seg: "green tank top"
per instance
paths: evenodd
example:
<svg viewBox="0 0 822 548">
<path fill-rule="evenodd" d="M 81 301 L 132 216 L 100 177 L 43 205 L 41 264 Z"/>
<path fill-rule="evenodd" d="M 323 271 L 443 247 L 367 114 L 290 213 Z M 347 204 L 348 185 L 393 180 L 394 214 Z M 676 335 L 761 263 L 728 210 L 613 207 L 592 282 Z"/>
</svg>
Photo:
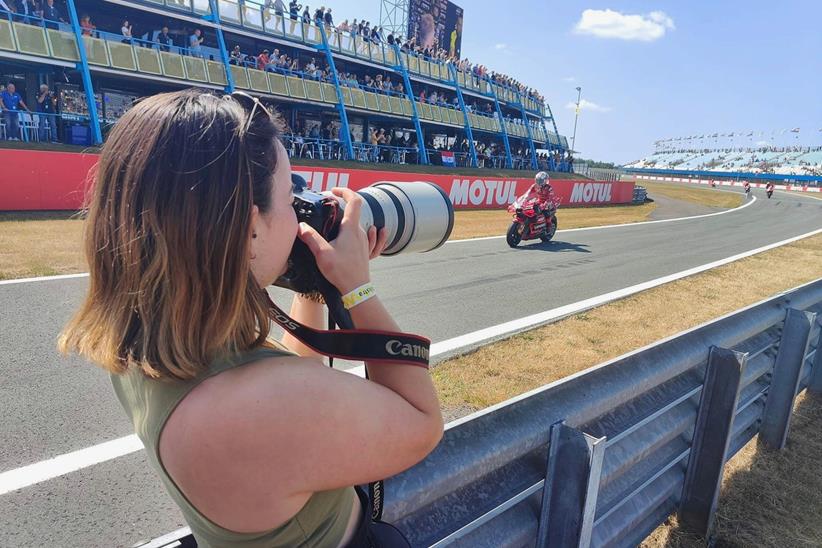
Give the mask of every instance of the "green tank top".
<svg viewBox="0 0 822 548">
<path fill-rule="evenodd" d="M 216 361 L 203 374 L 192 380 L 150 379 L 134 368 L 121 375 L 110 375 L 114 389 L 138 436 L 145 446 L 148 460 L 158 473 L 170 496 L 178 506 L 201 548 L 232 547 L 251 548 L 300 547 L 337 547 L 342 541 L 354 503 L 357 497 L 353 487 L 314 493 L 303 507 L 294 517 L 275 529 L 251 534 L 233 532 L 217 525 L 201 514 L 187 499 L 167 473 L 160 459 L 159 450 L 160 435 L 169 416 L 186 395 L 204 380 L 227 370 L 269 357 L 280 357 L 290 355 L 285 351 L 267 348 L 258 349 Z"/>
</svg>

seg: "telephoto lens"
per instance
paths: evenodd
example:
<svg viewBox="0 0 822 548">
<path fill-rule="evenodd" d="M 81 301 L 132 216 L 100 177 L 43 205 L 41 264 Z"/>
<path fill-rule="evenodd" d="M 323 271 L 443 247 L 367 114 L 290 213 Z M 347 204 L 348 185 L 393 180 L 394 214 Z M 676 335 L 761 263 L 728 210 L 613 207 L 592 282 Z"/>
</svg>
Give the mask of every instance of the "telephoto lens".
<svg viewBox="0 0 822 548">
<path fill-rule="evenodd" d="M 360 220 L 361 226 L 367 231 L 372 225 L 387 231 L 387 243 L 382 255 L 390 256 L 405 252 L 426 252 L 439 248 L 449 239 L 454 223 L 454 210 L 451 201 L 441 188 L 429 182 L 380 182 L 357 193 L 363 198 Z M 294 187 L 294 208 L 299 222 L 304 222 L 310 225 L 329 241 L 337 237 L 346 202 L 329 193 L 322 194 L 307 190 L 305 181 L 300 175 L 292 174 L 292 183 Z M 303 293 L 317 292 L 321 278 L 312 255 L 301 241 L 297 240 L 290 256 L 288 272 L 275 284 Z"/>
<path fill-rule="evenodd" d="M 438 248 L 444 244 L 450 236 L 454 222 L 454 210 L 449 198 L 440 187 L 428 182 L 380 182 L 357 193 L 364 199 L 360 222 L 366 231 L 372 224 L 387 231 L 387 243 L 383 255 L 390 256 L 405 252 L 427 252 Z"/>
</svg>

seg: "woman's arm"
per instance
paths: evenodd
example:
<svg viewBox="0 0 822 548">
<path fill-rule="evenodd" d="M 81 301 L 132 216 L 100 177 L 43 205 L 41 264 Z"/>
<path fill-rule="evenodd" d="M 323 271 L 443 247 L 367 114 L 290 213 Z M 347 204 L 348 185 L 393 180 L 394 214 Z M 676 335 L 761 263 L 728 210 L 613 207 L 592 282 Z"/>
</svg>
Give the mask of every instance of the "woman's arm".
<svg viewBox="0 0 822 548">
<path fill-rule="evenodd" d="M 304 325 L 317 329 L 325 329 L 327 326 L 327 318 L 325 306 L 302 295 L 298 294 L 294 296 L 289 314 L 291 318 Z M 325 357 L 305 345 L 286 331 L 281 341 L 284 346 L 298 355 L 304 357 L 316 357 L 322 359 Z"/>
<path fill-rule="evenodd" d="M 296 294 L 293 299 L 289 315 L 293 319 L 306 326 L 321 330 L 327 328 L 327 310 L 325 306 L 303 295 Z M 301 357 L 326 358 L 305 345 L 286 331 L 281 341 L 284 346 Z M 368 240 L 369 258 L 373 260 L 381 254 L 386 244 L 387 234 L 385 230 L 378 231 L 372 226 L 368 233 Z"/>
</svg>

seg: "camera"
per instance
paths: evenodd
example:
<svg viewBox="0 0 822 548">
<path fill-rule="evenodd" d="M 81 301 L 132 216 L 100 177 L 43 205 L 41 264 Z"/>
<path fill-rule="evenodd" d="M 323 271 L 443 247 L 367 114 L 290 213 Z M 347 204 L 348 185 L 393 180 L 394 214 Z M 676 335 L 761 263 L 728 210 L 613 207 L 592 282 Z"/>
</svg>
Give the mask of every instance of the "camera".
<svg viewBox="0 0 822 548">
<path fill-rule="evenodd" d="M 387 243 L 382 255 L 390 256 L 406 252 L 427 252 L 438 248 L 446 242 L 452 231 L 454 223 L 454 210 L 451 201 L 441 188 L 429 182 L 381 182 L 357 192 L 363 199 L 360 220 L 361 227 L 366 231 L 372 226 L 387 230 Z M 306 182 L 300 175 L 292 174 L 294 193 L 293 206 L 299 222 L 305 222 L 330 241 L 337 237 L 345 208 L 345 202 L 330 194 L 322 194 L 308 190 Z M 312 253 L 302 241 L 297 238 L 289 258 L 287 272 L 274 284 L 304 294 L 321 293 L 328 289 L 328 284 L 319 271 Z"/>
</svg>

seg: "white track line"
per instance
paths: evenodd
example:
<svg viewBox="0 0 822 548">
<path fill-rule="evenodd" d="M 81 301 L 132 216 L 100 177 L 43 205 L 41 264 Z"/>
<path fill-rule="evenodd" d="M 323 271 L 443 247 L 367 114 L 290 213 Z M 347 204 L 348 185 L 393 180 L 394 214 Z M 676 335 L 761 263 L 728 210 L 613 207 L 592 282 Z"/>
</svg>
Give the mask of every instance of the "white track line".
<svg viewBox="0 0 822 548">
<path fill-rule="evenodd" d="M 722 215 L 742 210 L 757 201 L 756 197 L 752 195 L 752 198 L 742 205 L 735 208 L 713 213 L 685 217 L 628 223 L 576 228 L 557 230 L 557 233 L 565 233 L 597 230 L 619 228 L 633 227 L 645 225 L 673 222 L 698 219 Z M 504 234 L 499 236 L 493 236 L 459 240 L 450 240 L 445 243 L 450 244 L 505 238 Z M 734 191 L 724 191 L 728 193 Z"/>
<path fill-rule="evenodd" d="M 82 273 L 78 274 L 74 274 L 50 276 L 5 280 L 0 281 L 0 285 L 10 285 L 34 282 L 47 281 L 82 278 L 89 277 L 89 273 Z"/>
<path fill-rule="evenodd" d="M 751 200 L 736 208 L 714 213 L 684 217 L 632 223 L 628 223 L 558 230 L 557 233 L 565 233 L 596 230 L 631 227 L 652 224 L 665 223 L 697 219 L 721 215 L 741 210 L 753 204 L 758 199 L 754 196 Z M 88 277 L 88 273 L 82 273 L 80 274 L 75 274 L 51 276 L 26 278 L 0 281 L 0 285 L 9 285 L 36 282 L 79 278 Z M 455 240 L 448 240 L 446 244 L 453 244 L 505 238 L 504 234 L 499 236 L 494 236 Z"/>
<path fill-rule="evenodd" d="M 467 350 L 577 313 L 686 277 L 822 233 L 822 228 L 811 232 L 703 265 L 581 301 L 442 341 L 431 345 L 431 357 Z M 26 466 L 0 473 L 0 495 L 49 480 L 72 472 L 139 451 L 144 447 L 135 434 L 124 437 Z M 347 371 L 364 377 L 364 368 L 360 365 Z"/>
<path fill-rule="evenodd" d="M 70 473 L 87 467 L 123 456 L 143 449 L 143 445 L 135 434 L 62 455 L 9 471 L 0 473 L 0 495 Z"/>
</svg>

